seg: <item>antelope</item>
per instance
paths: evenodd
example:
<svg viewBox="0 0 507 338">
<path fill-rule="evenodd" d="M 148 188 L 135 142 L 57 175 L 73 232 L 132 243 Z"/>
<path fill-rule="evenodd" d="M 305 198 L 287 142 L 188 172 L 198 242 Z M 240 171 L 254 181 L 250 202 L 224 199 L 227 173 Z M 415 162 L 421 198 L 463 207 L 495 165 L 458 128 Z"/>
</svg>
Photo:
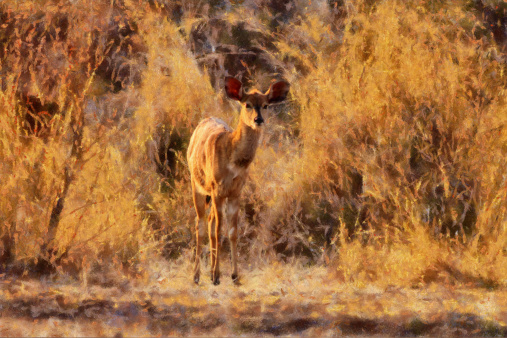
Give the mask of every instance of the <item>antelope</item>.
<svg viewBox="0 0 507 338">
<path fill-rule="evenodd" d="M 229 227 L 228 235 L 231 248 L 232 281 L 238 283 L 237 252 L 237 231 L 240 194 L 247 178 L 248 168 L 253 161 L 262 131 L 264 122 L 262 114 L 270 104 L 285 100 L 290 87 L 286 81 L 280 81 L 272 84 L 267 92 L 263 93 L 255 89 L 245 91 L 241 82 L 233 77 L 225 77 L 225 92 L 229 98 L 240 102 L 242 106 L 238 126 L 234 131 L 222 120 L 212 117 L 202 120 L 196 128 L 190 140 L 187 155 L 187 159 L 190 172 L 194 206 L 196 210 L 196 252 L 194 270 L 194 282 L 198 285 L 200 278 L 201 242 L 205 234 L 205 212 L 211 201 L 211 208 L 208 220 L 208 229 L 210 248 L 211 279 L 214 285 L 220 284 L 219 259 L 220 234 L 224 221 L 223 209 L 226 204 L 226 214 Z"/>
</svg>

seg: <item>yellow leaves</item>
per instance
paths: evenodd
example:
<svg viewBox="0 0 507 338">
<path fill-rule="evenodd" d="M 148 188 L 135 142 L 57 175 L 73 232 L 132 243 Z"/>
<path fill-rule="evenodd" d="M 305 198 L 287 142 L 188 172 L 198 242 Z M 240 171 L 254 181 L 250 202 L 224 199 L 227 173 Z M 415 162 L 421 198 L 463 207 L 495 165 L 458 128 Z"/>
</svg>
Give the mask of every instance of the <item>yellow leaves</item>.
<svg viewBox="0 0 507 338">
<path fill-rule="evenodd" d="M 207 300 L 204 298 L 198 298 L 192 297 L 185 293 L 182 293 L 182 294 L 169 297 L 163 297 L 161 303 L 167 306 L 172 306 L 176 304 L 179 305 L 186 307 L 194 307 L 199 308 L 211 304 L 209 300 Z"/>
<path fill-rule="evenodd" d="M 271 306 L 276 304 L 280 302 L 281 302 L 280 296 L 272 295 L 270 295 L 262 298 L 262 302 L 266 305 Z M 282 294 L 283 296 L 283 293 Z"/>
<path fill-rule="evenodd" d="M 322 304 L 326 305 L 331 303 L 333 299 L 333 296 L 331 295 L 325 295 L 322 299 Z"/>
<path fill-rule="evenodd" d="M 347 309 L 347 306 L 344 304 L 337 304 L 326 307 L 326 310 L 331 313 L 340 313 L 345 312 L 343 311 Z"/>
<path fill-rule="evenodd" d="M 420 225 L 411 225 L 406 227 L 406 231 L 401 235 L 395 235 L 394 238 L 384 244 L 380 242 L 376 245 L 372 243 L 368 246 L 362 247 L 358 240 L 351 243 L 344 243 L 340 249 L 339 271 L 343 273 L 346 281 L 352 282 L 358 287 L 364 287 L 367 285 L 387 285 L 391 284 L 400 285 L 410 284 L 419 277 L 422 272 L 438 257 L 438 246 L 427 233 L 427 230 Z M 408 246 L 401 241 L 410 243 Z M 404 237 L 402 241 L 398 238 L 402 236 Z"/>
<path fill-rule="evenodd" d="M 247 303 L 248 302 L 257 302 L 259 299 L 259 295 L 255 292 L 251 292 L 243 298 L 243 302 Z"/>
<path fill-rule="evenodd" d="M 426 14 L 427 13 L 426 8 L 425 8 L 422 6 L 417 6 L 416 9 L 419 13 L 424 14 Z"/>
<path fill-rule="evenodd" d="M 446 198 L 449 198 L 451 194 L 450 185 L 449 179 L 448 179 L 446 175 L 444 173 L 443 182 L 444 190 L 444 194 Z"/>
</svg>

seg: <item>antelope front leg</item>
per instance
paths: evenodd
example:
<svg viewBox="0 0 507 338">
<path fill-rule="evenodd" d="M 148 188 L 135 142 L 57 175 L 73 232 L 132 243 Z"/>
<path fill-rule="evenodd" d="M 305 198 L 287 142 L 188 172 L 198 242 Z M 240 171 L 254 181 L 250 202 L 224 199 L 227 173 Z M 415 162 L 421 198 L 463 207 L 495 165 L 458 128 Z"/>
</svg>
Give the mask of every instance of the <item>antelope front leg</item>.
<svg viewBox="0 0 507 338">
<path fill-rule="evenodd" d="M 192 179 L 192 186 L 194 205 L 197 213 L 195 230 L 196 232 L 196 252 L 194 270 L 194 281 L 196 284 L 199 283 L 200 275 L 200 265 L 202 245 L 202 239 L 205 235 L 205 217 L 206 197 L 203 195 L 198 193 L 195 188 L 194 182 Z"/>
<path fill-rule="evenodd" d="M 232 272 L 231 276 L 233 281 L 236 282 L 238 281 L 237 255 L 237 229 L 239 209 L 239 199 L 237 198 L 233 199 L 229 198 L 227 205 L 227 213 L 229 228 L 228 234 L 231 247 L 231 262 Z"/>
<path fill-rule="evenodd" d="M 213 268 L 216 264 L 215 260 L 216 256 L 215 252 L 216 248 L 215 235 L 214 237 L 215 231 L 215 216 L 214 205 L 212 205 L 210 209 L 209 215 L 208 218 L 208 235 L 209 237 L 210 255 L 211 278 L 213 282 Z"/>
<path fill-rule="evenodd" d="M 196 220 L 196 252 L 194 270 L 194 281 L 197 285 L 198 284 L 200 279 L 200 264 L 202 249 L 202 239 L 205 235 L 205 220 L 204 218 L 200 218 L 197 215 Z"/>
<path fill-rule="evenodd" d="M 210 249 L 211 263 L 211 279 L 214 285 L 220 284 L 219 277 L 220 277 L 219 266 L 220 233 L 221 228 L 223 223 L 223 198 L 218 197 L 213 194 L 212 197 L 212 213 L 210 217 L 209 227 L 210 241 L 211 251 Z M 214 224 L 214 230 L 213 227 L 213 222 Z"/>
</svg>

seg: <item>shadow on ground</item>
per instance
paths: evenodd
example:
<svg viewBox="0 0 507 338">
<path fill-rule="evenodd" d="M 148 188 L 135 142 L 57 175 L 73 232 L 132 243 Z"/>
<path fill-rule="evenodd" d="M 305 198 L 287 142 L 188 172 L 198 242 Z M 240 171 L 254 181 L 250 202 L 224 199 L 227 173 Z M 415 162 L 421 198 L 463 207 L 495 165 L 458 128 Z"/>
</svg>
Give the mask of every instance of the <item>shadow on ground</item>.
<svg viewBox="0 0 507 338">
<path fill-rule="evenodd" d="M 34 280 L 11 280 L 3 277 L 0 301 L 0 336 L 66 335 L 130 336 L 149 335 L 177 336 L 190 335 L 271 335 L 275 336 L 302 335 L 310 336 L 343 334 L 348 335 L 382 335 L 405 336 L 431 335 L 484 336 L 507 336 L 505 304 L 505 291 L 464 290 L 426 289 L 359 289 L 349 286 L 345 287 L 313 289 L 308 283 L 298 285 L 295 281 L 280 279 L 279 284 L 266 284 L 265 290 L 248 284 L 238 287 L 223 285 L 216 287 L 206 285 L 190 286 L 183 290 L 181 281 L 175 281 L 173 289 L 169 280 L 141 288 L 134 285 L 123 287 L 83 286 L 79 284 L 56 284 Z M 480 313 L 480 306 L 496 308 L 496 312 Z"/>
</svg>

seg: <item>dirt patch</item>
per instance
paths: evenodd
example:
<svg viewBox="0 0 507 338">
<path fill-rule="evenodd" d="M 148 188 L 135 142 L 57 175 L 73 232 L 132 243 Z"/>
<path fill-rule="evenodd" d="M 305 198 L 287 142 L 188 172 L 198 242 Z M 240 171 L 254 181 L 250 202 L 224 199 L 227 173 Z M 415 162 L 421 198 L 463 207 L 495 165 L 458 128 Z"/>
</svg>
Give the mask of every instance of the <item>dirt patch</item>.
<svg viewBox="0 0 507 338">
<path fill-rule="evenodd" d="M 0 309 L 0 335 L 5 336 L 30 336 L 53 335 L 76 336 L 128 336 L 151 335 L 178 336 L 266 335 L 275 336 L 306 335 L 385 335 L 408 336 L 432 335 L 487 336 L 507 336 L 506 319 L 507 291 L 500 287 L 491 292 L 483 288 L 470 289 L 433 284 L 420 288 L 383 288 L 370 285 L 361 287 L 355 285 L 329 281 L 327 272 L 321 268 L 302 269 L 292 266 L 284 266 L 257 268 L 244 272 L 241 286 L 236 286 L 229 280 L 216 287 L 205 281 L 195 286 L 187 275 L 188 266 L 168 266 L 167 270 L 159 271 L 160 278 L 130 279 L 128 288 L 99 286 L 73 281 L 19 280 L 6 276 L 1 280 Z"/>
</svg>

